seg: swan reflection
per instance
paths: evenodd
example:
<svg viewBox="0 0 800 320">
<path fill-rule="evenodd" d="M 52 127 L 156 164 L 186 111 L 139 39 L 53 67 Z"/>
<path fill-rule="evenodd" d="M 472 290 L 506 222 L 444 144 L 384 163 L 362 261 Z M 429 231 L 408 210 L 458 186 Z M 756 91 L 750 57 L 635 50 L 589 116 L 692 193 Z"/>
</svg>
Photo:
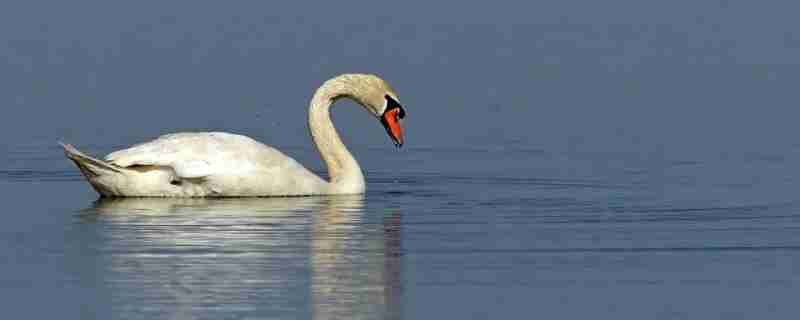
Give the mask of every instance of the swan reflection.
<svg viewBox="0 0 800 320">
<path fill-rule="evenodd" d="M 381 239 L 362 231 L 364 225 L 356 222 L 360 215 L 351 209 L 338 208 L 332 206 L 322 209 L 321 214 L 314 217 L 311 248 L 313 319 L 333 319 L 352 318 L 356 315 L 382 314 L 385 319 L 399 317 L 399 259 L 400 255 L 399 228 L 399 215 L 395 214 L 385 218 L 382 225 L 378 225 L 374 233 L 383 234 Z"/>
<path fill-rule="evenodd" d="M 96 225 L 104 242 L 92 245 L 103 252 L 99 275 L 114 293 L 115 305 L 120 313 L 167 315 L 173 318 L 194 318 L 215 315 L 267 316 L 296 315 L 297 310 L 308 310 L 308 316 L 318 319 L 339 318 L 393 318 L 399 315 L 399 277 L 400 269 L 399 214 L 365 213 L 363 196 L 339 197 L 203 199 L 156 199 L 152 198 L 100 199 L 81 216 L 82 221 Z M 128 309 L 145 305 L 148 310 Z"/>
</svg>

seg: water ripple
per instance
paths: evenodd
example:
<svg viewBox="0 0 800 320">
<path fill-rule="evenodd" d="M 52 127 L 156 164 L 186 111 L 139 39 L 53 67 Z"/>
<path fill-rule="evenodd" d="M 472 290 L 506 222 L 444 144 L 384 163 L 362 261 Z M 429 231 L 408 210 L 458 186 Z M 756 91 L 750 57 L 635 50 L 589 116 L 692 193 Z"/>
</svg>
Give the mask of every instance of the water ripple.
<svg viewBox="0 0 800 320">
<path fill-rule="evenodd" d="M 581 253 L 638 253 L 661 252 L 719 252 L 742 251 L 800 251 L 800 245 L 787 245 L 785 246 L 710 246 L 688 247 L 606 247 L 592 248 L 588 247 L 584 248 L 531 248 L 509 249 L 500 248 L 496 249 L 484 248 L 473 248 L 465 249 L 451 248 L 444 250 L 418 250 L 406 254 L 410 256 L 421 255 L 470 255 L 475 254 L 479 255 L 484 254 L 558 254 Z"/>
<path fill-rule="evenodd" d="M 74 181 L 81 180 L 80 174 L 75 170 L 53 170 L 49 171 L 45 170 L 0 170 L 0 180 L 4 181 L 21 182 L 46 181 Z"/>
</svg>

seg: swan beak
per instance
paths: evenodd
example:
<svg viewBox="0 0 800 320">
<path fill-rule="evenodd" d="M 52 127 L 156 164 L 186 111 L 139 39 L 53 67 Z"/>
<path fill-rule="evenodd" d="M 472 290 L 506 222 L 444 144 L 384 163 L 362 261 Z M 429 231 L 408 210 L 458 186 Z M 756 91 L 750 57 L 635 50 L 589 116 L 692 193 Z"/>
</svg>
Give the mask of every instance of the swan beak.
<svg viewBox="0 0 800 320">
<path fill-rule="evenodd" d="M 404 115 L 402 108 L 393 108 L 385 111 L 381 118 L 381 122 L 390 137 L 398 148 L 402 147 L 404 140 L 401 126 L 399 121 Z"/>
</svg>

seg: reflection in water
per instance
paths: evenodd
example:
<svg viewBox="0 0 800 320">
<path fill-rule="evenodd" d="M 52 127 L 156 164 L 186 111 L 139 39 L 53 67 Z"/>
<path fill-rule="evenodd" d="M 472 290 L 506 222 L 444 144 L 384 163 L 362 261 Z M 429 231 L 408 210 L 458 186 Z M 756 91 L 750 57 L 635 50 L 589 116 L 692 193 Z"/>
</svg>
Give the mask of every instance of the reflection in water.
<svg viewBox="0 0 800 320">
<path fill-rule="evenodd" d="M 394 213 L 384 220 L 384 241 L 385 245 L 384 250 L 384 279 L 385 302 L 387 319 L 401 319 L 402 302 L 401 291 L 402 287 L 401 276 L 401 262 L 400 260 L 402 252 L 400 227 L 401 217 L 399 213 Z"/>
<path fill-rule="evenodd" d="M 311 247 L 313 319 L 333 319 L 352 318 L 356 315 L 373 314 L 383 314 L 392 319 L 399 309 L 397 289 L 399 289 L 399 241 L 398 236 L 399 214 L 385 220 L 384 241 L 364 241 L 360 220 L 362 216 L 360 210 L 349 207 L 341 207 L 336 203 L 321 209 L 322 214 L 315 217 Z"/>
<path fill-rule="evenodd" d="M 188 319 L 216 315 L 267 316 L 296 315 L 300 309 L 317 319 L 342 318 L 395 318 L 399 316 L 400 264 L 399 214 L 388 216 L 380 224 L 381 215 L 372 217 L 363 211 L 363 196 L 350 197 L 326 197 L 233 199 L 100 199 L 81 218 L 97 226 L 106 241 L 97 245 L 101 251 L 102 280 L 110 285 L 117 314 L 157 315 Z"/>
</svg>

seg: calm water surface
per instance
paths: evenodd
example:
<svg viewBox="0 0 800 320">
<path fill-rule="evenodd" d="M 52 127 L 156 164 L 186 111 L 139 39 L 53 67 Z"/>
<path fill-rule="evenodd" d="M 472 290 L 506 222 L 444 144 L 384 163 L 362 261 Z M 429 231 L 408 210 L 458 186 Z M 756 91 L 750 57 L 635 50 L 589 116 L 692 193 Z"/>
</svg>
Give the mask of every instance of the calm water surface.
<svg viewBox="0 0 800 320">
<path fill-rule="evenodd" d="M 365 196 L 261 199 L 97 199 L 54 146 L 30 146 L 11 149 L 5 163 L 37 163 L 37 169 L 4 171 L 0 186 L 5 195 L 6 222 L 0 226 L 0 249 L 4 254 L 0 295 L 11 313 L 34 316 L 63 315 L 72 318 L 422 318 L 433 317 L 502 318 L 536 314 L 578 317 L 595 315 L 668 318 L 769 315 L 785 319 L 800 310 L 794 301 L 800 274 L 799 204 L 790 197 L 798 182 L 780 173 L 793 167 L 800 153 L 784 154 L 780 160 L 756 158 L 644 161 L 625 154 L 563 154 L 540 150 L 516 150 L 505 161 L 509 167 L 492 169 L 492 151 L 469 149 L 441 152 L 411 147 L 403 151 L 415 155 L 403 161 L 426 163 L 426 167 L 400 166 L 400 161 L 385 160 L 391 170 L 367 170 L 369 191 Z M 454 161 L 481 169 L 468 171 L 452 170 Z M 393 151 L 367 149 L 364 153 L 376 156 Z M 750 174 L 739 169 L 752 166 L 763 168 Z M 598 173 L 591 176 L 580 173 L 584 170 Z"/>
<path fill-rule="evenodd" d="M 380 2 L 310 3 L 158 1 L 44 1 L 14 3 L 0 13 L 0 213 L 0 307 L 8 319 L 577 319 L 795 319 L 800 312 L 800 200 L 800 147 L 798 131 L 797 86 L 800 81 L 800 5 L 793 2 L 694 1 L 688 2 L 638 1 L 436 2 L 411 0 L 390 6 Z M 245 134 L 286 152 L 316 172 L 324 173 L 307 133 L 306 107 L 314 89 L 324 80 L 345 72 L 375 72 L 393 84 L 406 111 L 406 147 L 396 151 L 377 122 L 349 101 L 336 104 L 333 121 L 365 171 L 369 191 L 361 197 L 195 200 L 99 200 L 55 143 L 64 140 L 95 156 L 174 131 L 228 131 Z"/>
</svg>

